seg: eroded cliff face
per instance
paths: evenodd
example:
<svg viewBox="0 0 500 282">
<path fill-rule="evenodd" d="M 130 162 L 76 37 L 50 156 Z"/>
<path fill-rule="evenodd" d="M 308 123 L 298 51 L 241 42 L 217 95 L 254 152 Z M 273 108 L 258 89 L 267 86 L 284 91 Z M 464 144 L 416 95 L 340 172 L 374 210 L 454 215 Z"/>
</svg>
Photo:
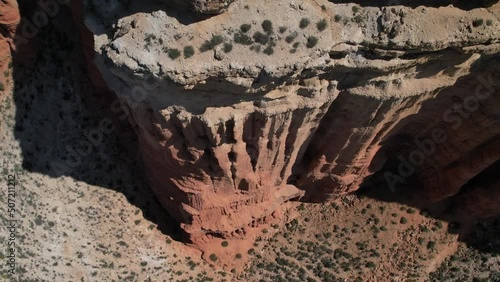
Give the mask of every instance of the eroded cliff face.
<svg viewBox="0 0 500 282">
<path fill-rule="evenodd" d="M 296 200 L 324 202 L 357 189 L 371 175 L 384 168 L 390 188 L 396 190 L 399 184 L 416 179 L 430 200 L 438 200 L 458 194 L 470 181 L 500 160 L 500 147 L 499 36 L 499 4 L 492 3 L 463 10 L 459 6 L 437 7 L 410 7 L 401 6 L 361 7 L 354 4 L 336 4 L 324 1 L 303 1 L 300 5 L 290 1 L 272 1 L 246 0 L 233 3 L 226 13 L 198 21 L 189 12 L 173 9 L 157 1 L 133 3 L 124 7 L 117 1 L 105 7 L 87 4 L 86 23 L 95 36 L 96 63 L 108 85 L 118 96 L 138 134 L 151 184 L 161 203 L 182 225 L 194 243 L 205 250 L 220 239 L 251 241 L 259 230 L 286 217 L 286 211 Z M 479 200 L 498 196 L 498 180 L 493 180 L 462 191 L 475 194 Z M 488 201 L 492 207 L 483 209 L 478 215 L 489 216 L 499 212 L 493 201 Z M 464 200 L 463 205 L 472 207 L 470 201 Z"/>
</svg>

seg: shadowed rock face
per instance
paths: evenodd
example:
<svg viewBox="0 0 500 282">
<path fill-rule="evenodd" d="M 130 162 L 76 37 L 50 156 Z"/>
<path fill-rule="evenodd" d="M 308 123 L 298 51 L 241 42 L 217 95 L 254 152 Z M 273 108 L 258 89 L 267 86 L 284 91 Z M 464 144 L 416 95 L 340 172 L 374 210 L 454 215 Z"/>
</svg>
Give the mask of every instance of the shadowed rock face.
<svg viewBox="0 0 500 282">
<path fill-rule="evenodd" d="M 469 182 L 499 160 L 500 115 L 499 68 L 499 38 L 498 3 L 486 9 L 433 8 L 371 7 L 353 9 L 352 5 L 326 4 L 322 7 L 313 1 L 305 1 L 299 7 L 290 1 L 248 1 L 228 13 L 188 25 L 160 9 L 150 13 L 138 13 L 116 19 L 102 15 L 124 14 L 119 6 L 114 10 L 103 7 L 87 14 L 87 25 L 95 35 L 96 63 L 108 85 L 117 95 L 139 137 L 151 184 L 161 202 L 191 236 L 191 240 L 200 246 L 217 238 L 247 238 L 262 226 L 280 219 L 292 200 L 323 202 L 358 189 L 365 179 L 383 168 L 389 172 L 385 179 L 394 190 L 408 179 L 417 179 L 429 200 L 438 200 L 456 195 Z M 268 43 L 238 44 L 239 26 L 250 21 L 256 19 L 250 30 L 269 33 Z M 498 196 L 497 180 L 466 190 L 487 202 L 485 195 Z M 203 2 L 199 9 L 205 12 L 227 4 L 220 2 Z M 312 19 L 309 28 L 298 28 L 298 20 L 304 17 Z M 479 211 L 480 216 L 492 216 L 499 211 L 493 207 Z M 261 22 L 266 19 L 272 20 L 275 29 L 266 31 Z M 183 55 L 184 48 L 193 46 L 194 56 Z M 266 53 L 254 51 L 259 45 L 273 50 Z M 324 30 L 315 24 L 321 20 L 327 22 Z M 473 203 L 462 202 L 473 210 Z M 279 26 L 287 27 L 285 31 L 278 31 Z"/>
</svg>

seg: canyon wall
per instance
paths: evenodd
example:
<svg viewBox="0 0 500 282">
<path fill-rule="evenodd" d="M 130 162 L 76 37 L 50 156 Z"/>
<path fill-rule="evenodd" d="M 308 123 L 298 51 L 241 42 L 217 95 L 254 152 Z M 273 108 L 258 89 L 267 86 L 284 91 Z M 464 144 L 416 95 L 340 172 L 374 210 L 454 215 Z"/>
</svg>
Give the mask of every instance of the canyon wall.
<svg viewBox="0 0 500 282">
<path fill-rule="evenodd" d="M 430 200 L 440 200 L 463 192 L 464 209 L 471 209 L 479 201 L 486 203 L 477 216 L 498 215 L 498 177 L 470 187 L 469 181 L 496 166 L 500 157 L 499 26 L 500 5 L 496 2 L 472 7 L 427 5 L 425 0 L 417 7 L 331 3 L 326 1 L 273 1 L 247 0 L 234 2 L 223 14 L 200 19 L 189 10 L 177 9 L 161 1 L 135 1 L 125 6 L 117 0 L 105 6 L 86 1 L 85 23 L 94 35 L 95 62 L 108 85 L 117 95 L 138 135 L 151 185 L 163 206 L 179 221 L 194 243 L 201 246 L 222 238 L 248 238 L 270 223 L 279 222 L 294 201 L 324 202 L 357 189 L 369 176 L 382 169 L 387 170 L 385 177 L 391 190 L 411 180 L 417 182 Z M 476 200 L 471 202 L 466 193 L 474 193 Z"/>
</svg>

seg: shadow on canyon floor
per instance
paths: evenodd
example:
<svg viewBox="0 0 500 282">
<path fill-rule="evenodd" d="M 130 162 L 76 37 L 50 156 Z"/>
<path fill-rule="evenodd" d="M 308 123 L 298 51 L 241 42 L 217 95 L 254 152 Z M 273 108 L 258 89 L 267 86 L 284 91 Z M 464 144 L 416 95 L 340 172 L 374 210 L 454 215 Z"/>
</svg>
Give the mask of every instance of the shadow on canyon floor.
<svg viewBox="0 0 500 282">
<path fill-rule="evenodd" d="M 327 0 L 330 2 L 337 4 L 348 3 L 352 3 L 357 4 L 363 7 L 376 7 L 395 6 L 402 5 L 408 7 L 415 8 L 420 6 L 437 8 L 438 7 L 443 7 L 451 5 L 463 10 L 469 10 L 477 8 L 485 7 L 489 7 L 493 5 L 499 1 L 497 0 L 436 0 L 432 1 L 424 0 L 382 0 L 378 1 L 356 0 Z"/>
<path fill-rule="evenodd" d="M 424 215 L 437 219 L 449 222 L 448 232 L 454 234 L 459 234 L 459 240 L 480 251 L 500 255 L 500 217 L 476 220 L 472 222 L 465 222 L 456 214 L 461 207 L 457 205 L 456 197 L 449 198 L 445 200 L 433 202 L 424 197 L 416 177 L 410 178 L 405 183 L 398 187 L 393 191 L 386 183 L 382 171 L 376 174 L 361 188 L 355 193 L 379 201 L 401 203 L 411 207 L 417 208 Z"/>
<path fill-rule="evenodd" d="M 18 47 L 18 51 L 13 60 L 14 96 L 16 110 L 14 134 L 22 150 L 23 169 L 54 177 L 67 176 L 76 180 L 122 193 L 131 204 L 141 209 L 146 219 L 156 224 L 161 231 L 177 240 L 182 240 L 184 235 L 179 226 L 162 207 L 147 184 L 143 170 L 140 152 L 135 134 L 129 123 L 111 110 L 111 103 L 116 99 L 112 93 L 99 93 L 94 90 L 86 71 L 85 62 L 79 38 L 71 18 L 71 12 L 65 7 L 48 25 L 38 31 L 37 35 L 26 44 Z M 27 2 L 20 1 L 21 15 L 27 18 L 36 9 Z M 107 131 L 102 125 L 108 121 Z"/>
</svg>

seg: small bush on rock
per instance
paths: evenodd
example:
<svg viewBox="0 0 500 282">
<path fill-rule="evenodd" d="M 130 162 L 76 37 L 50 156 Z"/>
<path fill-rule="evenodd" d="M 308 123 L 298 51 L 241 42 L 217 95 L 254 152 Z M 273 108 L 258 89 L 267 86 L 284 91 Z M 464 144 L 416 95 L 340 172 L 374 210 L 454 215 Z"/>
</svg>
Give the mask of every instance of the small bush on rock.
<svg viewBox="0 0 500 282">
<path fill-rule="evenodd" d="M 223 49 L 225 53 L 228 53 L 232 51 L 233 47 L 233 45 L 229 43 L 224 43 L 224 47 Z"/>
<path fill-rule="evenodd" d="M 269 20 L 264 20 L 262 23 L 262 27 L 265 32 L 269 34 L 270 32 L 271 34 L 273 30 L 273 26 L 271 21 Z"/>
<path fill-rule="evenodd" d="M 323 19 L 319 21 L 316 25 L 318 30 L 320 31 L 324 31 L 328 25 L 327 21 L 325 20 L 327 19 Z"/>
<path fill-rule="evenodd" d="M 186 46 L 185 48 L 184 46 L 183 55 L 184 53 L 184 58 L 189 58 L 193 56 L 195 52 L 193 46 Z"/>
<path fill-rule="evenodd" d="M 169 49 L 168 51 L 168 55 L 170 59 L 174 60 L 178 58 L 181 54 L 179 50 L 177 49 Z"/>
<path fill-rule="evenodd" d="M 251 25 L 249 24 L 242 24 L 240 27 L 240 31 L 244 33 L 248 32 L 251 28 Z"/>
<path fill-rule="evenodd" d="M 260 32 L 257 32 L 253 35 L 253 39 L 256 40 L 254 41 L 263 45 L 267 44 L 269 41 L 269 36 Z"/>
<path fill-rule="evenodd" d="M 308 18 L 302 18 L 299 24 L 299 27 L 302 29 L 306 28 L 309 25 L 310 21 Z"/>
<path fill-rule="evenodd" d="M 243 33 L 236 33 L 234 36 L 234 42 L 238 44 L 245 45 L 251 45 L 253 42 L 251 38 L 247 35 Z"/>
<path fill-rule="evenodd" d="M 200 48 L 201 53 L 202 52 L 205 52 L 211 50 L 216 46 L 222 43 L 223 43 L 224 40 L 222 36 L 218 35 L 213 35 L 211 39 L 204 42 Z"/>
<path fill-rule="evenodd" d="M 210 253 L 209 259 L 214 262 L 217 261 L 218 257 L 213 253 L 211 255 Z"/>
<path fill-rule="evenodd" d="M 285 41 L 290 44 L 291 43 L 295 40 L 298 35 L 298 34 L 294 32 L 295 33 L 293 33 L 289 35 L 285 38 Z"/>
<path fill-rule="evenodd" d="M 484 21 L 483 19 L 477 19 L 473 21 L 473 25 L 474 27 L 478 27 L 483 25 Z"/>
<path fill-rule="evenodd" d="M 318 39 L 316 37 L 312 36 L 311 36 L 309 37 L 308 37 L 306 45 L 307 48 L 312 48 L 317 45 Z"/>
</svg>

